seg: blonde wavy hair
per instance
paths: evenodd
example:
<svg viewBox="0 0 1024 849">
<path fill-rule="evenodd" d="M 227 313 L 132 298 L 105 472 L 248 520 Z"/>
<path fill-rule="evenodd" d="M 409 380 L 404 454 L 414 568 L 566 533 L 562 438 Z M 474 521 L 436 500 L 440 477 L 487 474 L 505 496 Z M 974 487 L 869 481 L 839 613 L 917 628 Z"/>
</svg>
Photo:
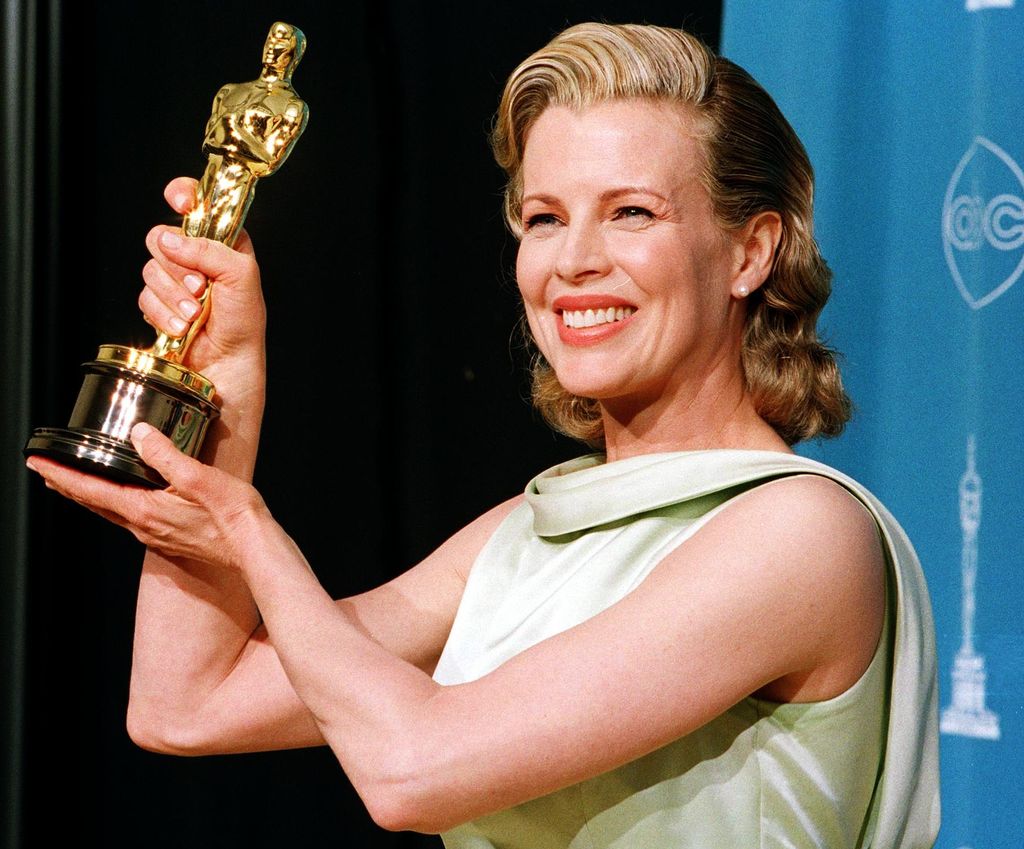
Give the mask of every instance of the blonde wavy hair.
<svg viewBox="0 0 1024 849">
<path fill-rule="evenodd" d="M 843 389 L 834 351 L 817 339 L 816 321 L 830 294 L 831 274 L 813 237 L 813 171 L 803 145 L 770 96 L 746 71 L 711 51 L 703 42 L 684 31 L 653 26 L 586 23 L 568 28 L 515 68 L 506 84 L 490 139 L 496 160 L 509 176 L 503 204 L 507 223 L 517 238 L 521 238 L 522 161 L 529 130 L 549 105 L 577 109 L 608 100 L 642 98 L 684 105 L 697 117 L 704 161 L 701 175 L 720 226 L 726 231 L 740 228 L 752 217 L 769 209 L 781 215 L 782 233 L 771 273 L 763 285 L 749 296 L 742 348 L 743 377 L 759 414 L 790 444 L 816 436 L 839 435 L 850 415 L 851 404 Z M 603 425 L 598 401 L 567 393 L 542 355 L 535 351 L 532 372 L 534 404 L 554 429 L 595 446 L 603 443 Z"/>
</svg>

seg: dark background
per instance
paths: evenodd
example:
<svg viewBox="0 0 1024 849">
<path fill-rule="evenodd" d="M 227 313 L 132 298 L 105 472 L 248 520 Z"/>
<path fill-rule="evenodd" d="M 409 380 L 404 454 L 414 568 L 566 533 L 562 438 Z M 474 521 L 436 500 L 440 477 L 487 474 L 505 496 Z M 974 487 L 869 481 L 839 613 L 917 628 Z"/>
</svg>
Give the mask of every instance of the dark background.
<svg viewBox="0 0 1024 849">
<path fill-rule="evenodd" d="M 260 257 L 269 313 L 269 396 L 257 483 L 277 518 L 301 545 L 323 583 L 335 596 L 362 591 L 402 571 L 483 510 L 519 491 L 534 473 L 583 449 L 551 435 L 526 404 L 525 358 L 515 332 L 518 310 L 512 269 L 515 249 L 499 214 L 503 175 L 491 161 L 486 136 L 504 78 L 517 63 L 567 24 L 590 19 L 684 25 L 717 45 L 720 15 L 717 2 L 519 2 L 512 4 L 377 2 L 343 5 L 307 2 L 45 3 L 5 1 L 5 67 L 3 428 L 4 526 L 5 841 L 11 847 L 71 841 L 106 846 L 337 846 L 440 846 L 438 838 L 384 832 L 372 824 L 328 749 L 186 760 L 150 754 L 133 746 L 124 729 L 136 581 L 142 550 L 127 534 L 47 492 L 21 470 L 19 450 L 31 426 L 65 425 L 82 379 L 78 364 L 93 357 L 99 343 L 150 344 L 153 336 L 135 309 L 147 229 L 170 221 L 161 188 L 174 175 L 198 176 L 205 165 L 199 147 L 212 96 L 222 84 L 255 78 L 267 27 L 280 18 L 305 30 L 309 48 L 293 82 L 312 112 L 307 131 L 278 175 L 261 183 L 247 224 Z"/>
</svg>

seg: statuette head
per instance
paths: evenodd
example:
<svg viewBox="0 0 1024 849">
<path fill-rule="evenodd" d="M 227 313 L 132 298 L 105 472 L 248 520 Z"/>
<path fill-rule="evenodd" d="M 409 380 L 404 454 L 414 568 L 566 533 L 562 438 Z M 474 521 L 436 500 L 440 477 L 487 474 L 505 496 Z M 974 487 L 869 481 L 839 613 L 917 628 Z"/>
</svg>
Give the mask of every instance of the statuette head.
<svg viewBox="0 0 1024 849">
<path fill-rule="evenodd" d="M 289 24 L 281 22 L 275 22 L 270 29 L 264 46 L 263 63 L 265 70 L 280 78 L 289 79 L 302 57 L 305 47 L 305 37 L 301 30 Z"/>
</svg>

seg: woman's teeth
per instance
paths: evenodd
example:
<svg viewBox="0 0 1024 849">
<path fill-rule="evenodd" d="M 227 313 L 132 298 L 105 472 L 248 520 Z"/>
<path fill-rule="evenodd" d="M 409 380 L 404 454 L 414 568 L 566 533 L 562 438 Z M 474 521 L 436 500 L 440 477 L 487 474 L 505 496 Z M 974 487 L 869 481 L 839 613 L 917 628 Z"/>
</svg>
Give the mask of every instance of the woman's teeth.
<svg viewBox="0 0 1024 849">
<path fill-rule="evenodd" d="M 584 311 L 578 310 L 574 311 L 564 310 L 562 316 L 564 326 L 571 328 L 584 328 L 617 321 L 621 321 L 633 315 L 634 307 L 610 307 L 606 309 L 588 309 Z"/>
</svg>

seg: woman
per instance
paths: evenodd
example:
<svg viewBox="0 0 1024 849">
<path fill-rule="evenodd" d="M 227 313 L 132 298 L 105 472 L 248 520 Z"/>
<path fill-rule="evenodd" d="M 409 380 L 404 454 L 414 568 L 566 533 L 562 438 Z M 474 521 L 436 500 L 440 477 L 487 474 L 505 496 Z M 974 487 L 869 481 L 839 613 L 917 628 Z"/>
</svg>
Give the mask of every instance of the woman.
<svg viewBox="0 0 1024 849">
<path fill-rule="evenodd" d="M 250 484 L 263 402 L 263 310 L 255 261 L 247 240 L 235 251 L 159 227 L 151 231 L 141 308 L 158 329 L 180 335 L 207 280 L 218 289 L 213 315 L 191 349 L 191 364 L 221 388 L 224 407 L 204 465 L 186 458 L 145 424 L 132 432 L 140 454 L 172 484 L 160 493 L 122 487 L 33 459 L 50 485 L 126 527 L 149 546 L 141 583 L 128 723 L 131 736 L 143 747 L 175 753 L 229 752 L 324 744 L 331 747 L 376 821 L 388 828 L 444 832 L 447 847 L 930 846 L 938 827 L 934 651 L 926 589 L 911 547 L 886 510 L 855 482 L 791 452 L 793 442 L 840 431 L 849 411 L 831 354 L 815 340 L 815 320 L 827 296 L 829 275 L 811 235 L 812 171 L 799 142 L 768 96 L 744 72 L 681 31 L 589 24 L 567 30 L 512 72 L 493 133 L 496 156 L 509 175 L 505 212 L 520 241 L 516 272 L 537 357 L 534 401 L 555 426 L 604 450 L 541 474 L 517 497 L 481 516 L 408 573 L 363 596 L 332 602 Z M 192 185 L 179 179 L 166 193 L 177 212 L 188 211 Z"/>
</svg>

